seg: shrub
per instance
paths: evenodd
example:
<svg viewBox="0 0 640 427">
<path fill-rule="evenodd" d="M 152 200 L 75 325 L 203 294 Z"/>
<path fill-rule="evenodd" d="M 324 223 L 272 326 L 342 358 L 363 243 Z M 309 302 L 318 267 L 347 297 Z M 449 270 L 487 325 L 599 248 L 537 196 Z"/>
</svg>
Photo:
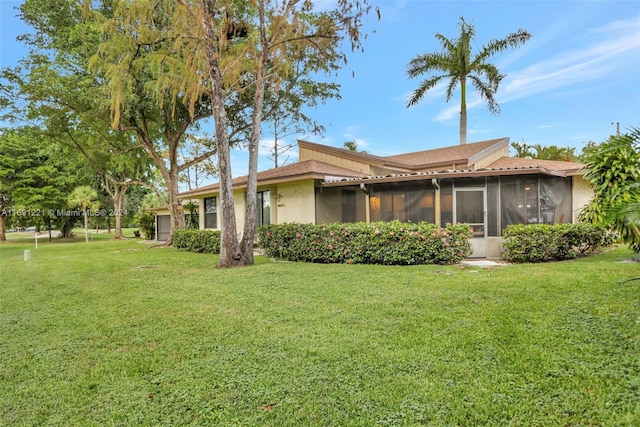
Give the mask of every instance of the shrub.
<svg viewBox="0 0 640 427">
<path fill-rule="evenodd" d="M 151 240 L 155 239 L 155 217 L 152 213 L 146 212 L 141 212 L 136 215 L 135 219 L 143 235 L 146 240 Z"/>
<path fill-rule="evenodd" d="M 221 234 L 219 230 L 205 230 L 181 229 L 174 231 L 173 244 L 176 249 L 183 249 L 191 252 L 204 253 L 220 253 L 220 246 Z"/>
<path fill-rule="evenodd" d="M 433 264 L 451 264 L 459 262 L 471 253 L 470 241 L 471 233 L 469 226 L 460 224 L 441 227 L 427 223 L 402 223 L 398 221 L 369 223 L 336 223 L 317 225 L 293 223 L 263 226 L 258 229 L 258 235 L 261 247 L 268 256 L 296 261 L 323 263 L 352 263 L 398 265 Z"/>
<path fill-rule="evenodd" d="M 503 233 L 503 247 L 502 258 L 510 262 L 543 262 L 551 260 L 562 260 L 575 258 L 578 254 L 582 254 L 588 251 L 593 251 L 597 248 L 609 246 L 613 243 L 610 232 L 602 227 L 585 224 L 560 224 L 556 225 L 538 224 L 531 225 L 515 224 L 507 227 Z"/>
</svg>

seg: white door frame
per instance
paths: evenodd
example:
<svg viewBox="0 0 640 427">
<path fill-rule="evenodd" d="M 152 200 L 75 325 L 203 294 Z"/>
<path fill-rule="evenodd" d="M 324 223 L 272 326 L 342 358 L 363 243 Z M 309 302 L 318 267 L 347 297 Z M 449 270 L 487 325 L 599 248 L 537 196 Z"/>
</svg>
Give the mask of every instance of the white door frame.
<svg viewBox="0 0 640 427">
<path fill-rule="evenodd" d="M 454 188 L 453 201 L 453 219 L 454 223 L 463 222 L 462 218 L 458 219 L 457 204 L 457 193 L 478 192 L 482 193 L 483 208 L 481 214 L 482 222 L 469 223 L 474 229 L 474 233 L 470 241 L 472 249 L 471 257 L 477 257 L 482 258 L 486 257 L 487 218 L 486 210 L 487 208 L 487 194 L 486 187 L 462 187 L 460 188 Z M 479 226 L 481 226 L 481 230 L 478 230 Z"/>
</svg>

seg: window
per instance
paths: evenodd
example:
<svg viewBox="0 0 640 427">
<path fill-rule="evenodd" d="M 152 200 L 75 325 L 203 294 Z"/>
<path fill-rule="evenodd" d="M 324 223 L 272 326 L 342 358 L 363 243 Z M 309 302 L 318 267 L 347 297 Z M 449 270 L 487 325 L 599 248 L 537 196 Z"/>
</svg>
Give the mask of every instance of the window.
<svg viewBox="0 0 640 427">
<path fill-rule="evenodd" d="M 342 190 L 342 222 L 351 223 L 356 222 L 356 194 L 355 190 Z"/>
<path fill-rule="evenodd" d="M 435 191 L 431 183 L 426 183 L 410 183 L 384 184 L 373 186 L 370 199 L 371 215 L 371 221 L 389 221 L 394 220 L 414 222 L 415 223 L 423 221 L 432 223 L 435 222 Z"/>
<path fill-rule="evenodd" d="M 571 223 L 571 213 L 571 178 L 565 178 L 544 176 L 540 177 L 531 176 L 517 177 L 500 177 L 500 222 L 502 231 L 510 224 L 534 224 L 543 223 L 548 224 Z"/>
<path fill-rule="evenodd" d="M 256 228 L 262 225 L 270 225 L 270 191 L 268 190 L 266 191 L 258 192 L 257 197 L 256 210 L 257 208 L 256 217 Z"/>
<path fill-rule="evenodd" d="M 205 221 L 204 226 L 205 229 L 217 229 L 217 206 L 215 197 L 204 198 L 205 217 Z"/>
<path fill-rule="evenodd" d="M 453 181 L 450 179 L 443 179 L 440 181 L 441 219 L 441 225 L 444 226 L 447 224 L 453 223 Z"/>
<path fill-rule="evenodd" d="M 499 191 L 500 179 L 497 177 L 487 177 L 487 228 L 488 226 L 487 235 L 489 236 L 498 237 L 501 235 L 501 231 L 499 227 L 500 221 L 500 202 Z"/>
</svg>

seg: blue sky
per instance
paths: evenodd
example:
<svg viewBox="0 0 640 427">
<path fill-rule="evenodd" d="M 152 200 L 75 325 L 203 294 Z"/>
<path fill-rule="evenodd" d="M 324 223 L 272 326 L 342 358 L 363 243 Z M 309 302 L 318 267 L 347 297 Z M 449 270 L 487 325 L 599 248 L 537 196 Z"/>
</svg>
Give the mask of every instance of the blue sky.
<svg viewBox="0 0 640 427">
<path fill-rule="evenodd" d="M 368 37 L 364 43 L 364 53 L 350 53 L 348 65 L 333 80 L 342 86 L 340 100 L 333 100 L 308 112 L 327 129 L 324 136 L 292 135 L 287 142 L 295 143 L 296 137 L 341 148 L 345 141 L 356 140 L 361 149 L 377 155 L 391 155 L 459 144 L 459 92 L 449 103 L 445 103 L 444 87 L 435 87 L 418 106 L 406 109 L 406 99 L 421 80 L 408 80 L 405 66 L 416 55 L 440 50 L 441 46 L 433 35 L 440 33 L 450 38 L 457 37 L 460 16 L 475 27 L 477 47 L 492 39 L 502 38 L 520 27 L 533 35 L 524 46 L 496 55 L 492 60 L 506 76 L 501 85 L 496 98 L 502 111 L 495 117 L 471 90 L 468 94 L 468 142 L 504 137 L 533 144 L 577 147 L 578 152 L 589 141 L 601 142 L 616 132 L 616 122 L 623 133 L 631 127 L 640 127 L 640 1 L 471 1 L 380 0 L 372 2 L 381 10 L 381 21 L 371 15 L 367 25 Z M 0 66 L 12 65 L 22 54 L 22 46 L 15 41 L 15 36 L 29 30 L 18 22 L 12 9 L 20 1 L 0 0 Z M 246 174 L 246 155 L 238 149 L 232 154 L 234 176 Z M 273 161 L 263 154 L 258 164 L 261 170 L 273 167 Z M 264 133 L 264 144 L 268 146 L 270 134 Z M 296 160 L 297 153 L 293 151 L 288 162 Z"/>
</svg>

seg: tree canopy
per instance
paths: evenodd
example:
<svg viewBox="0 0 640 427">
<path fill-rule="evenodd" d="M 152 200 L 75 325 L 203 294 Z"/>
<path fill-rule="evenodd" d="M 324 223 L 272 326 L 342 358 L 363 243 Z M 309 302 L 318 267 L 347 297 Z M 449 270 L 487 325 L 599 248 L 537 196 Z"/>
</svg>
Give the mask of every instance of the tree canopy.
<svg viewBox="0 0 640 427">
<path fill-rule="evenodd" d="M 183 106 L 191 116 L 197 116 L 198 107 L 207 106 L 213 117 L 220 179 L 220 199 L 222 240 L 219 267 L 229 267 L 253 264 L 253 240 L 255 229 L 257 182 L 257 156 L 266 106 L 277 105 L 265 100 L 265 92 L 275 93 L 293 77 L 294 64 L 304 63 L 307 74 L 334 71 L 347 59 L 342 49 L 342 40 L 348 40 L 355 49 L 361 48 L 362 17 L 370 10 L 367 0 L 357 1 L 338 0 L 331 10 L 317 10 L 312 2 L 251 0 L 189 1 L 158 0 L 148 4 L 117 2 L 113 37 L 121 37 L 122 27 L 131 48 L 141 44 L 145 52 L 153 48 L 153 53 L 139 64 L 155 75 L 145 87 L 154 94 L 162 94 L 163 108 L 173 115 Z M 245 224 L 242 233 L 237 232 L 231 180 L 230 148 L 236 135 L 244 135 L 249 156 L 248 181 L 245 203 Z M 112 81 L 114 93 L 126 95 L 130 82 L 120 77 L 127 74 L 130 60 L 112 61 L 106 76 Z M 122 96 L 116 95 L 111 105 L 114 123 L 118 123 L 129 102 Z M 105 44 L 105 54 L 112 51 Z M 282 103 L 288 109 L 291 103 Z"/>
<path fill-rule="evenodd" d="M 516 157 L 525 158 L 532 158 L 544 160 L 565 161 L 578 161 L 578 157 L 575 153 L 575 148 L 571 147 L 559 147 L 555 145 L 545 146 L 538 144 L 529 145 L 524 141 L 520 142 L 512 142 L 511 146 L 515 151 Z"/>
<path fill-rule="evenodd" d="M 588 222 L 605 225 L 611 225 L 636 252 L 640 253 L 640 224 L 638 220 L 640 216 L 640 129 L 634 127 L 629 133 L 616 137 L 612 137 L 607 141 L 590 149 L 587 153 L 585 159 L 585 173 L 584 177 L 594 191 L 594 197 L 591 201 L 580 213 L 580 220 Z"/>
</svg>

